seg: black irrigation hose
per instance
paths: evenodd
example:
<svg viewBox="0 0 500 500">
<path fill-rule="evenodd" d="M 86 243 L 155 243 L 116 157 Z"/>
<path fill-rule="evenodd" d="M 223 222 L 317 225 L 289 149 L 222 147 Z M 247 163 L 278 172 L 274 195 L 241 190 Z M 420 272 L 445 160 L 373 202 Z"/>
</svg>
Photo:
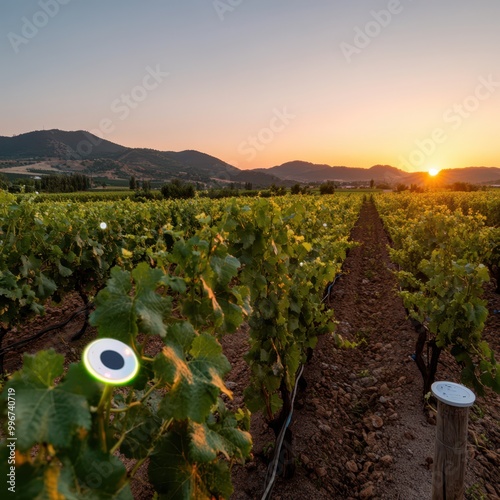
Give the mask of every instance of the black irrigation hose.
<svg viewBox="0 0 500 500">
<path fill-rule="evenodd" d="M 79 340 L 85 333 L 89 324 L 90 311 L 90 307 L 93 305 L 91 302 L 87 302 L 85 306 L 85 311 L 84 309 L 85 315 L 84 322 L 80 330 L 70 338 L 70 341 L 73 342 Z"/>
<path fill-rule="evenodd" d="M 297 391 L 299 381 L 302 375 L 304 369 L 304 365 L 301 365 L 297 376 L 296 381 L 292 395 L 291 404 L 291 409 L 289 414 L 278 436 L 277 441 L 277 445 L 274 456 L 273 460 L 270 464 L 270 467 L 272 467 L 272 472 L 271 477 L 268 482 L 266 476 L 266 488 L 261 500 L 268 500 L 272 491 L 276 477 L 276 473 L 279 465 L 281 451 L 286 431 L 291 422 L 293 411 L 294 402 Z"/>
<path fill-rule="evenodd" d="M 71 314 L 67 319 L 62 322 L 52 325 L 38 332 L 34 335 L 28 338 L 10 345 L 0 350 L 0 356 L 2 356 L 8 352 L 15 349 L 37 340 L 47 333 L 54 330 L 61 328 L 65 326 L 71 321 L 79 315 L 87 311 L 89 306 L 85 306 Z"/>
<path fill-rule="evenodd" d="M 304 369 L 304 365 L 302 364 L 299 370 L 292 395 L 290 412 L 277 438 L 277 446 L 275 452 L 274 457 L 269 466 L 272 470 L 271 476 L 269 479 L 269 472 L 266 477 L 265 490 L 261 500 L 269 500 L 270 496 L 272 492 L 280 459 L 281 451 L 286 431 L 290 425 L 294 406 L 294 401 L 296 396 L 298 385 Z M 328 298 L 335 283 L 344 273 L 339 271 L 331 283 L 327 287 L 326 293 L 322 300 L 322 304 Z"/>
<path fill-rule="evenodd" d="M 327 290 L 325 295 L 322 300 L 322 302 L 326 302 L 325 301 L 329 296 L 334 285 L 338 279 L 338 278 L 344 274 L 343 272 L 338 272 L 333 281 L 327 286 Z"/>
</svg>

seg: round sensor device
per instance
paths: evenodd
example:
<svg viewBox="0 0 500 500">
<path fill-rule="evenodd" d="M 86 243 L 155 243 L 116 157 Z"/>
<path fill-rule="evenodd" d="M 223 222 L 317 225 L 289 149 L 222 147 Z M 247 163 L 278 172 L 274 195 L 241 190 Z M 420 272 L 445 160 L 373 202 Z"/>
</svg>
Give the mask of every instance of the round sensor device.
<svg viewBox="0 0 500 500">
<path fill-rule="evenodd" d="M 139 363 L 135 354 L 131 348 L 123 342 L 114 339 L 104 338 L 91 342 L 85 349 L 83 356 L 84 365 L 91 375 L 100 381 L 112 385 L 116 385 L 125 384 L 133 379 L 136 375 L 139 369 Z"/>
<path fill-rule="evenodd" d="M 453 382 L 441 381 L 432 383 L 431 390 L 436 399 L 450 406 L 459 407 L 469 407 L 473 405 L 476 398 L 472 391 L 464 386 Z"/>
</svg>

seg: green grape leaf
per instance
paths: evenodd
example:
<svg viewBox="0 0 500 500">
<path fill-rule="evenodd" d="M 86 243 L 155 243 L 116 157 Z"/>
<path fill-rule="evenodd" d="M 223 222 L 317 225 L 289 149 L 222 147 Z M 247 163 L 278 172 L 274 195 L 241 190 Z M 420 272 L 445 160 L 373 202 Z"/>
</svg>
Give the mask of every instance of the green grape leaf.
<svg viewBox="0 0 500 500">
<path fill-rule="evenodd" d="M 186 292 L 187 286 L 186 288 L 186 283 L 184 279 L 179 277 L 165 275 L 162 279 L 162 283 L 171 288 L 174 292 L 178 293 L 183 294 Z"/>
<path fill-rule="evenodd" d="M 252 448 L 252 438 L 249 432 L 233 427 L 221 428 L 218 433 L 225 439 L 225 446 L 230 455 L 234 455 L 241 460 L 249 456 Z"/>
<path fill-rule="evenodd" d="M 57 264 L 58 270 L 61 276 L 66 277 L 70 276 L 73 272 L 71 269 L 62 265 L 59 259 L 58 258 Z"/>
<path fill-rule="evenodd" d="M 181 321 L 183 322 L 172 323 L 168 325 L 167 334 L 167 338 L 169 342 L 180 346 L 183 350 L 187 350 L 191 345 L 196 335 L 195 331 L 193 327 L 190 323 L 186 321 Z"/>
<path fill-rule="evenodd" d="M 90 315 L 90 322 L 93 326 L 97 326 L 99 330 L 99 336 L 113 338 L 128 343 L 131 337 L 135 337 L 138 331 L 136 322 L 137 318 L 133 306 L 133 300 L 130 294 L 132 289 L 130 273 L 115 267 L 111 271 L 111 278 L 108 280 L 106 288 L 100 291 L 95 299 L 96 310 Z"/>
<path fill-rule="evenodd" d="M 236 276 L 238 269 L 240 266 L 240 262 L 234 257 L 227 255 L 223 258 L 216 256 L 212 256 L 210 259 L 210 266 L 217 277 L 218 284 L 222 286 L 227 286 L 230 282 L 234 276 Z"/>
<path fill-rule="evenodd" d="M 58 389 L 73 394 L 84 396 L 90 406 L 97 406 L 102 392 L 102 385 L 97 382 L 88 372 L 82 363 L 77 364 L 71 364 L 65 377 L 63 382 L 59 384 Z"/>
<path fill-rule="evenodd" d="M 489 273 L 487 267 L 482 264 L 480 264 L 476 269 L 477 275 L 479 279 L 483 282 L 489 282 L 490 278 Z"/>
<path fill-rule="evenodd" d="M 245 250 L 252 247 L 253 243 L 255 242 L 256 236 L 254 232 L 250 230 L 244 232 L 241 237 L 241 241 Z"/>
<path fill-rule="evenodd" d="M 161 283 L 164 275 L 160 269 L 151 269 L 147 263 L 143 262 L 138 265 L 132 273 L 136 285 L 134 305 L 135 311 L 141 322 L 141 329 L 147 333 L 153 335 L 159 335 L 164 337 L 166 333 L 166 328 L 164 322 L 171 310 L 171 297 L 163 297 L 155 291 Z"/>
<path fill-rule="evenodd" d="M 209 413 L 220 392 L 231 395 L 230 391 L 226 388 L 221 376 L 227 372 L 230 366 L 225 356 L 221 354 L 220 344 L 212 337 L 208 335 L 201 335 L 193 341 L 191 352 L 192 359 L 188 362 L 179 347 L 167 344 L 163 349 L 162 353 L 156 357 L 154 365 L 157 377 L 170 385 L 170 390 L 163 400 L 160 406 L 160 416 L 166 419 L 171 418 L 180 420 L 191 419 L 196 422 L 202 422 Z"/>
<path fill-rule="evenodd" d="M 243 321 L 243 312 L 242 308 L 238 305 L 228 301 L 220 297 L 218 301 L 224 315 L 223 318 L 223 323 L 221 326 L 223 333 L 231 333 L 235 331 L 240 326 Z"/>
<path fill-rule="evenodd" d="M 252 387 L 248 387 L 244 392 L 244 399 L 246 407 L 253 413 L 255 413 L 265 408 L 265 401 L 262 395 L 259 391 Z"/>
<path fill-rule="evenodd" d="M 283 404 L 283 402 L 280 397 L 279 394 L 275 393 L 271 395 L 270 400 L 270 404 L 271 410 L 273 415 L 277 413 L 282 408 Z"/>
<path fill-rule="evenodd" d="M 194 468 L 186 459 L 188 455 L 188 444 L 186 440 L 186 436 L 182 436 L 177 433 L 170 432 L 157 443 L 156 451 L 150 458 L 150 464 L 148 470 L 149 479 L 154 486 L 156 491 L 161 494 L 163 498 L 170 500 L 184 500 L 189 498 L 210 499 L 207 494 L 203 495 L 197 490 L 196 483 L 196 472 Z M 199 497 L 194 495 L 199 493 Z"/>
<path fill-rule="evenodd" d="M 35 387 L 45 387 L 43 388 L 53 387 L 55 379 L 63 374 L 64 356 L 55 352 L 55 350 L 52 349 L 44 351 L 40 351 L 36 355 L 24 354 L 23 361 L 23 369 L 15 373 L 12 378 L 13 381 L 23 380 L 28 384 Z"/>
<path fill-rule="evenodd" d="M 230 459 L 229 454 L 226 449 L 224 441 L 220 435 L 212 430 L 204 423 L 189 422 L 189 434 L 190 438 L 189 449 L 189 455 L 192 461 L 201 463 L 208 462 L 215 460 L 219 453 L 223 453 L 226 459 Z"/>
<path fill-rule="evenodd" d="M 200 423 L 207 416 L 219 393 L 218 389 L 204 377 L 200 377 L 191 371 L 186 362 L 177 362 L 175 366 L 175 371 L 170 392 L 163 400 L 160 406 L 160 416 L 166 418 L 174 418 L 179 420 L 190 419 Z M 172 363 L 175 356 L 167 347 L 163 353 L 168 363 Z"/>
<path fill-rule="evenodd" d="M 129 343 L 131 336 L 134 337 L 138 333 L 137 321 L 140 320 L 141 330 L 145 333 L 156 335 L 165 336 L 166 328 L 164 321 L 171 311 L 171 298 L 162 296 L 156 292 L 157 288 L 162 285 L 163 272 L 159 269 L 152 269 L 144 262 L 138 265 L 131 274 L 118 268 L 111 269 L 111 277 L 106 288 L 101 291 L 96 298 L 96 309 L 91 315 L 90 319 L 91 323 L 99 328 L 99 336 L 104 337 L 110 337 Z M 134 280 L 135 286 L 135 295 L 129 295 L 132 289 L 131 276 Z"/>
<path fill-rule="evenodd" d="M 34 444 L 44 442 L 52 444 L 56 448 L 70 448 L 72 437 L 82 428 L 88 430 L 91 425 L 91 417 L 87 402 L 83 396 L 68 393 L 58 388 L 51 388 L 45 389 L 32 386 L 22 380 L 8 385 L 16 390 L 16 427 L 18 438 L 17 443 L 20 450 L 25 451 L 31 448 Z"/>
<path fill-rule="evenodd" d="M 44 273 L 40 273 L 33 281 L 33 288 L 37 290 L 37 295 L 41 300 L 45 299 L 51 295 L 57 290 L 57 286 L 53 280 L 47 277 Z"/>
<path fill-rule="evenodd" d="M 191 440 L 189 444 L 190 454 L 191 461 L 203 463 L 214 460 L 221 452 L 228 461 L 232 456 L 242 460 L 250 454 L 252 443 L 251 437 L 249 433 L 236 428 L 237 420 L 232 414 L 228 414 L 223 402 L 219 399 L 219 403 L 222 407 L 219 408 L 219 418 L 222 422 L 218 422 L 213 425 L 202 423 L 189 422 L 188 432 Z"/>
<path fill-rule="evenodd" d="M 193 340 L 190 353 L 193 359 L 190 364 L 191 367 L 195 366 L 198 370 L 208 377 L 213 373 L 213 367 L 216 367 L 218 374 L 223 376 L 230 371 L 231 367 L 230 363 L 222 353 L 222 346 L 215 338 L 208 334 L 201 334 Z"/>
<path fill-rule="evenodd" d="M 193 498 L 199 500 L 211 500 L 215 498 L 229 498 L 233 492 L 230 473 L 227 463 L 216 461 L 204 464 L 192 464 L 187 458 L 189 454 L 189 444 L 186 436 L 171 432 L 158 443 L 157 450 L 151 457 L 148 471 L 150 480 L 159 494 L 161 499 L 170 500 L 184 500 Z"/>
<path fill-rule="evenodd" d="M 65 473 L 65 492 L 76 494 L 75 498 L 79 498 L 129 500 L 133 499 L 128 482 L 125 465 L 117 457 L 96 449 L 90 448 L 88 441 L 80 442 L 76 441 L 71 449 L 62 460 Z M 83 493 L 78 493 L 79 489 Z"/>
<path fill-rule="evenodd" d="M 89 430 L 91 423 L 91 418 L 89 409 L 86 399 L 83 395 L 69 393 L 64 390 L 64 384 L 53 388 L 54 378 L 62 374 L 63 357 L 52 350 L 40 352 L 33 356 L 25 353 L 23 370 L 16 372 L 6 386 L 1 398 L 6 398 L 7 388 L 14 388 L 16 396 L 16 428 L 18 435 L 18 450 L 25 451 L 37 443 L 46 442 L 57 448 L 68 448 L 71 444 L 72 437 L 81 428 Z"/>
<path fill-rule="evenodd" d="M 139 459 L 146 458 L 161 425 L 161 420 L 152 414 L 146 405 L 143 404 L 134 406 L 128 410 L 126 417 L 116 424 L 116 428 L 121 432 L 127 432 L 125 439 L 120 447 L 120 452 L 124 454 L 127 458 Z"/>
<path fill-rule="evenodd" d="M 207 295 L 209 300 L 210 300 L 214 315 L 216 319 L 222 319 L 224 314 L 218 302 L 214 291 L 209 285 L 202 275 L 200 276 L 200 280 L 203 286 L 204 291 Z"/>
</svg>

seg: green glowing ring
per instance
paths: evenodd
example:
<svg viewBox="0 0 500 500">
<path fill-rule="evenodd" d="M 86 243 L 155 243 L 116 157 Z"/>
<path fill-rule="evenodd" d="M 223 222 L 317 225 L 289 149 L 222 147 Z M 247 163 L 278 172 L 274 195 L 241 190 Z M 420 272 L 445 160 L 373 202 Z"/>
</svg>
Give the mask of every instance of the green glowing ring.
<svg viewBox="0 0 500 500">
<path fill-rule="evenodd" d="M 102 338 L 91 342 L 85 349 L 82 357 L 84 365 L 89 373 L 97 380 L 106 384 L 113 385 L 121 385 L 126 384 L 132 380 L 137 374 L 139 370 L 139 362 L 133 350 L 129 346 L 122 342 L 115 339 L 107 338 Z"/>
</svg>

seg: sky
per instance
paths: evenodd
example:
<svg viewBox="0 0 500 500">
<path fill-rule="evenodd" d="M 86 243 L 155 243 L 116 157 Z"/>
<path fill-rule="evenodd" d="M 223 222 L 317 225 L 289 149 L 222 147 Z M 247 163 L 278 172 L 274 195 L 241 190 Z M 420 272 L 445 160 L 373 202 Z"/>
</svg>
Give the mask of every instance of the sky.
<svg viewBox="0 0 500 500">
<path fill-rule="evenodd" d="M 193 149 L 208 153 L 242 169 L 274 166 L 294 160 L 367 168 L 376 164 L 388 164 L 408 171 L 500 165 L 499 131 L 500 101 L 500 2 L 494 0 L 203 0 L 19 0 L 0 3 L 0 136 L 10 136 L 41 129 L 85 130 L 127 147 L 144 147 L 167 151 Z"/>
</svg>

